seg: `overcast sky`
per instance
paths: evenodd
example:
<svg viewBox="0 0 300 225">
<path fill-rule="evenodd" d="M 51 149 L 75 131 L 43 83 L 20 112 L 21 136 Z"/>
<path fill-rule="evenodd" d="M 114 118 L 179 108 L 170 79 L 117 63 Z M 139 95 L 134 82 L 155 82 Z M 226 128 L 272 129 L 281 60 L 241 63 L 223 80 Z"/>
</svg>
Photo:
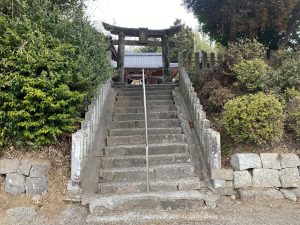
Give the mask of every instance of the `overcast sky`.
<svg viewBox="0 0 300 225">
<path fill-rule="evenodd" d="M 92 21 L 94 21 L 98 23 L 103 21 L 112 24 L 119 26 L 132 27 L 147 27 L 151 29 L 162 29 L 170 27 L 177 17 L 189 26 L 193 28 L 196 28 L 198 24 L 192 13 L 188 13 L 182 4 L 182 0 L 89 0 L 88 5 L 88 14 Z"/>
</svg>

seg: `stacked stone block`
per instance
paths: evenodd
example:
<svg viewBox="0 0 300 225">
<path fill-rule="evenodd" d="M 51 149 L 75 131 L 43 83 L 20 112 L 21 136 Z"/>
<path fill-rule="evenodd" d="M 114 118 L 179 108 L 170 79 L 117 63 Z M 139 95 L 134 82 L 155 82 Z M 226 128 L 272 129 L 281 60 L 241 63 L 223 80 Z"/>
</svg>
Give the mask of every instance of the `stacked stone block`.
<svg viewBox="0 0 300 225">
<path fill-rule="evenodd" d="M 40 195 L 44 193 L 48 186 L 48 182 L 45 176 L 48 171 L 51 167 L 50 163 L 45 161 L 41 162 L 32 162 L 28 160 L 10 159 L 2 159 L 0 162 L 0 175 L 5 176 L 5 191 L 9 193 L 14 195 L 18 194 L 25 193 L 30 196 Z"/>
<path fill-rule="evenodd" d="M 233 169 L 213 169 L 211 172 L 211 178 L 214 182 L 215 189 L 217 190 L 218 194 L 228 196 L 233 195 L 235 194 L 234 190 L 233 181 L 234 178 L 233 173 Z"/>
<path fill-rule="evenodd" d="M 230 163 L 233 169 L 233 187 L 239 194 L 241 198 L 249 198 L 253 199 L 262 198 L 286 198 L 292 200 L 297 200 L 300 196 L 300 159 L 296 154 L 290 153 L 285 154 L 271 153 L 263 153 L 259 154 L 249 153 L 239 153 L 232 155 Z M 222 180 L 224 184 L 223 189 L 229 188 L 226 185 L 227 179 L 225 175 L 226 170 L 222 169 L 223 170 L 212 170 L 212 177 L 213 181 L 217 181 Z M 220 174 L 217 177 L 216 174 Z"/>
</svg>

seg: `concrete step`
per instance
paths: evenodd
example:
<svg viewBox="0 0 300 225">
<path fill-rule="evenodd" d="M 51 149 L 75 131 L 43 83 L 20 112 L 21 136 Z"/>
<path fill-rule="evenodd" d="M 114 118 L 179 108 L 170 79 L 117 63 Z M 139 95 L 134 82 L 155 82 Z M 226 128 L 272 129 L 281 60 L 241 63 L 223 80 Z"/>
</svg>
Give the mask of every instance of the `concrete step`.
<svg viewBox="0 0 300 225">
<path fill-rule="evenodd" d="M 147 109 L 148 113 L 155 112 L 160 112 L 175 111 L 177 110 L 175 105 L 173 104 L 169 105 L 147 105 Z M 114 109 L 114 113 L 118 114 L 131 113 L 144 113 L 144 107 L 142 106 L 135 106 L 131 107 L 125 107 L 127 108 L 121 107 L 115 107 Z"/>
<path fill-rule="evenodd" d="M 163 144 L 155 144 L 149 145 L 149 153 L 150 155 L 163 154 L 170 154 L 183 153 L 188 151 L 188 147 L 187 143 L 165 143 Z M 104 154 L 107 156 L 111 156 L 140 155 L 144 155 L 145 153 L 145 145 L 130 145 L 126 146 L 104 147 Z"/>
<path fill-rule="evenodd" d="M 173 100 L 173 96 L 171 95 L 150 95 L 148 92 L 146 97 L 147 101 L 154 100 Z M 116 99 L 118 101 L 143 101 L 143 96 L 117 96 Z"/>
<path fill-rule="evenodd" d="M 172 90 L 157 90 L 159 91 L 155 90 L 154 91 L 150 90 L 147 90 L 146 92 L 147 96 L 154 96 L 159 95 L 157 96 L 164 95 L 172 95 Z M 121 91 L 118 91 L 117 95 L 120 96 L 143 96 L 143 92 L 142 90 L 140 91 L 125 91 L 119 90 Z"/>
<path fill-rule="evenodd" d="M 148 128 L 167 128 L 180 127 L 180 121 L 177 119 L 157 119 L 155 120 L 148 120 Z M 111 124 L 110 128 L 114 129 L 133 128 L 143 128 L 145 127 L 145 123 L 144 120 L 135 120 L 131 121 L 112 121 Z"/>
<path fill-rule="evenodd" d="M 140 145 L 145 143 L 146 139 L 145 140 L 145 135 L 134 135 L 132 136 L 111 136 L 107 137 L 107 146 L 111 146 L 128 145 Z M 176 143 L 185 142 L 185 135 L 183 134 L 161 134 L 159 135 L 148 135 L 148 140 L 149 144 L 150 144 L 171 143 L 176 142 Z"/>
<path fill-rule="evenodd" d="M 149 166 L 149 179 L 154 180 L 170 180 L 195 177 L 194 172 L 194 167 L 189 163 L 183 163 L 179 164 L 171 164 L 165 165 Z M 142 167 L 134 167 L 124 168 L 104 169 L 100 171 L 100 176 L 101 182 L 111 181 L 118 182 L 126 182 L 146 180 L 146 166 Z"/>
<path fill-rule="evenodd" d="M 176 87 L 172 85 L 146 85 L 146 91 L 151 91 L 168 90 L 172 90 Z M 143 89 L 144 88 L 140 85 L 134 85 L 136 86 L 131 85 L 133 86 L 123 86 L 119 88 L 119 90 L 124 91 L 142 91 Z M 118 90 L 117 87 L 116 90 Z"/>
<path fill-rule="evenodd" d="M 132 129 L 129 128 L 125 129 L 110 129 L 108 133 L 109 133 L 109 136 L 123 136 L 140 135 L 145 135 L 145 129 L 143 128 L 138 128 Z M 176 127 L 172 128 L 148 128 L 148 133 L 149 135 L 156 134 L 182 134 L 182 128 L 180 127 Z"/>
<path fill-rule="evenodd" d="M 195 190 L 199 190 L 202 188 L 207 187 L 207 185 L 205 181 L 200 181 L 199 178 L 195 177 L 195 178 L 175 180 L 170 180 L 164 181 L 160 180 L 158 181 L 154 181 L 150 180 L 149 183 L 149 189 L 151 192 L 164 191 L 182 191 Z M 98 188 L 99 193 L 104 195 L 105 194 L 116 194 L 137 193 L 146 192 L 147 187 L 146 186 L 147 181 L 139 181 L 137 182 L 115 182 L 99 183 Z"/>
<path fill-rule="evenodd" d="M 118 108 L 125 107 L 129 107 L 144 106 L 144 105 L 143 101 L 116 101 L 114 105 L 114 107 Z M 174 101 L 172 100 L 150 100 L 148 101 L 147 102 L 147 106 L 158 105 L 174 105 Z"/>
<path fill-rule="evenodd" d="M 148 112 L 147 114 L 148 120 L 163 119 L 174 119 L 178 118 L 177 113 L 176 111 L 170 111 L 168 112 Z M 135 113 L 117 114 L 115 113 L 113 117 L 113 121 L 121 121 L 138 120 L 144 120 L 144 113 Z"/>
<path fill-rule="evenodd" d="M 131 156 L 106 156 L 101 159 L 102 164 L 102 168 L 107 169 L 115 168 L 130 167 L 142 167 L 146 165 L 146 160 L 145 155 L 135 155 Z M 187 153 L 166 154 L 152 155 L 149 156 L 149 165 L 163 165 L 181 163 L 187 163 L 191 162 L 189 153 L 185 152 Z"/>
<path fill-rule="evenodd" d="M 87 217 L 85 225 L 188 225 L 200 225 L 219 224 L 217 225 L 226 224 L 224 218 L 218 215 L 214 212 L 210 210 L 201 210 L 197 209 L 191 210 L 192 209 L 172 210 L 160 210 L 150 209 L 152 210 L 140 211 L 136 212 L 132 211 L 125 212 L 112 215 L 95 215 L 91 214 Z"/>
<path fill-rule="evenodd" d="M 90 198 L 88 204 L 90 213 L 94 215 L 106 215 L 125 212 L 134 212 L 152 210 L 154 209 L 158 211 L 166 210 L 170 210 L 191 209 L 200 208 L 206 205 L 213 205 L 217 200 L 218 197 L 207 191 L 205 192 L 193 191 L 179 191 L 175 192 L 160 192 L 138 193 L 133 193 L 120 195 L 102 196 L 101 195 Z"/>
</svg>

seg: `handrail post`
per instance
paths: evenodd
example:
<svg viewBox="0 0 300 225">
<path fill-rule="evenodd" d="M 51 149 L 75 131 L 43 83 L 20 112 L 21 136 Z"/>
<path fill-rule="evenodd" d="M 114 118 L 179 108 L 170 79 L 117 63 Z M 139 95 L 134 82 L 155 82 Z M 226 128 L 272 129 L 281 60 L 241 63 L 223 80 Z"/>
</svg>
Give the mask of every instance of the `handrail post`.
<svg viewBox="0 0 300 225">
<path fill-rule="evenodd" d="M 147 189 L 147 194 L 149 191 L 149 155 L 148 148 L 149 150 L 148 139 L 148 132 L 147 115 L 147 110 L 146 97 L 145 80 L 144 69 L 142 70 L 143 80 L 143 92 L 144 106 L 145 124 L 145 130 L 146 148 L 146 179 L 147 179 L 146 183 Z"/>
</svg>

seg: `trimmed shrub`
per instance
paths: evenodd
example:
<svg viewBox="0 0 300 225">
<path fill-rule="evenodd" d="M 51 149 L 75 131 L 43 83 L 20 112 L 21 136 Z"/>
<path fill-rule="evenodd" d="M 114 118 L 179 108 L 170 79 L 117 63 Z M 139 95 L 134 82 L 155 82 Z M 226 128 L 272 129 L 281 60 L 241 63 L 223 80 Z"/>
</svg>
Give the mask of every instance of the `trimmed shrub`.
<svg viewBox="0 0 300 225">
<path fill-rule="evenodd" d="M 229 101 L 225 104 L 221 122 L 228 135 L 232 137 L 235 141 L 239 142 L 243 142 L 254 143 L 258 145 L 279 140 L 283 133 L 283 123 L 284 117 L 283 106 L 275 97 L 271 95 L 267 95 L 261 92 L 255 94 L 251 94 L 239 97 Z"/>
<path fill-rule="evenodd" d="M 286 125 L 287 129 L 291 131 L 299 141 L 300 139 L 300 92 L 295 90 L 296 89 L 291 89 L 287 91 L 286 111 L 287 115 L 286 122 Z"/>
<path fill-rule="evenodd" d="M 271 68 L 261 59 L 254 59 L 252 60 L 242 60 L 239 64 L 235 64 L 232 68 L 233 72 L 234 72 L 237 79 L 240 87 L 249 91 L 265 90 L 268 84 L 269 79 L 268 76 L 268 70 Z"/>
<path fill-rule="evenodd" d="M 208 100 L 208 106 L 211 111 L 215 111 L 219 112 L 222 111 L 223 108 L 225 103 L 235 97 L 234 93 L 229 89 L 224 87 L 221 87 L 212 91 L 211 95 Z"/>
<path fill-rule="evenodd" d="M 239 39 L 238 41 L 230 43 L 228 47 L 228 51 L 227 52 L 229 65 L 239 64 L 242 60 L 250 60 L 258 58 L 263 59 L 266 57 L 266 50 L 263 44 L 259 43 L 256 39 L 251 40 L 249 39 Z"/>
</svg>

